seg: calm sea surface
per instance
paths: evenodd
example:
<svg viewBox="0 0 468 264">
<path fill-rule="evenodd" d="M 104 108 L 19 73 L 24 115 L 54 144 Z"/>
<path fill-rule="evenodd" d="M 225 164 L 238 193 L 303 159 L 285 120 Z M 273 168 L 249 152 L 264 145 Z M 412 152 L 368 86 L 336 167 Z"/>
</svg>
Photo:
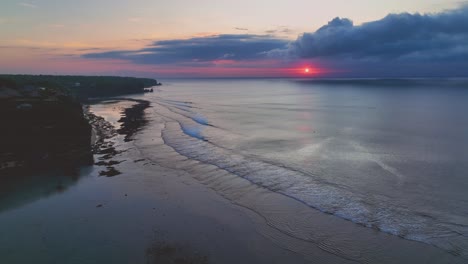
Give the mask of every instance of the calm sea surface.
<svg viewBox="0 0 468 264">
<path fill-rule="evenodd" d="M 214 165 L 270 190 L 289 196 L 319 210 L 393 235 L 434 245 L 458 255 L 468 256 L 468 82 L 464 80 L 349 80 L 345 81 L 263 80 L 189 80 L 183 81 L 169 81 L 149 98 L 167 111 L 165 115 L 179 123 L 183 135 L 162 130 L 165 142 L 186 157 Z"/>
</svg>

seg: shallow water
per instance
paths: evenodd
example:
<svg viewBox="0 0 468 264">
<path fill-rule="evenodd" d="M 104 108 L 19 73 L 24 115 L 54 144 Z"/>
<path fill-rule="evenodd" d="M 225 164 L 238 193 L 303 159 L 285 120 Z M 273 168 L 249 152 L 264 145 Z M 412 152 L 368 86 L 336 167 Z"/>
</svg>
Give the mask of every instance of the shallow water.
<svg viewBox="0 0 468 264">
<path fill-rule="evenodd" d="M 297 80 L 172 80 L 149 98 L 156 104 L 155 112 L 174 121 L 162 131 L 164 142 L 188 158 L 212 165 L 250 181 L 257 185 L 293 198 L 322 211 L 400 237 L 433 245 L 453 254 L 468 258 L 468 173 L 468 120 L 465 115 L 468 111 L 468 86 L 465 80 L 438 80 L 384 81 L 380 80 L 312 82 Z"/>
</svg>

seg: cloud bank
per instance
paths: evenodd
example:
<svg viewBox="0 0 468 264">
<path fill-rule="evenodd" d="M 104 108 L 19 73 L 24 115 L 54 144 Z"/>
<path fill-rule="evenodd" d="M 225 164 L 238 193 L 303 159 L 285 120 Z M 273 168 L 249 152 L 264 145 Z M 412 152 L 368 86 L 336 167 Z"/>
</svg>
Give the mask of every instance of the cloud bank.
<svg viewBox="0 0 468 264">
<path fill-rule="evenodd" d="M 268 35 L 227 34 L 213 36 L 159 41 L 154 42 L 151 46 L 143 49 L 131 51 L 116 51 L 93 53 L 82 55 L 86 58 L 103 59 L 119 59 L 128 60 L 140 64 L 193 64 L 210 62 L 222 60 L 239 61 L 248 61 L 257 60 L 265 58 L 264 52 L 269 50 L 286 48 L 289 41 L 273 37 Z"/>
<path fill-rule="evenodd" d="M 382 19 L 357 26 L 349 19 L 337 17 L 313 33 L 305 33 L 289 45 L 288 49 L 271 51 L 270 54 L 274 55 L 293 56 L 301 58 L 341 58 L 387 60 L 392 59 L 425 60 L 466 60 L 468 56 L 468 6 L 458 9 L 435 14 L 411 14 L 407 13 L 391 14 Z"/>
<path fill-rule="evenodd" d="M 180 65 L 198 67 L 208 67 L 212 65 L 230 67 L 231 63 L 261 65 L 260 61 L 282 61 L 289 66 L 306 62 L 336 70 L 326 71 L 334 76 L 359 77 L 386 76 L 468 76 L 468 6 L 457 9 L 431 14 L 412 14 L 406 13 L 390 14 L 379 20 L 356 25 L 350 19 L 337 17 L 312 33 L 304 33 L 292 41 L 271 34 L 265 35 L 237 34 L 225 34 L 213 36 L 157 41 L 145 48 L 138 50 L 122 50 L 84 54 L 83 58 L 104 59 L 120 59 L 143 65 Z M 215 63 L 220 61 L 229 63 Z"/>
</svg>

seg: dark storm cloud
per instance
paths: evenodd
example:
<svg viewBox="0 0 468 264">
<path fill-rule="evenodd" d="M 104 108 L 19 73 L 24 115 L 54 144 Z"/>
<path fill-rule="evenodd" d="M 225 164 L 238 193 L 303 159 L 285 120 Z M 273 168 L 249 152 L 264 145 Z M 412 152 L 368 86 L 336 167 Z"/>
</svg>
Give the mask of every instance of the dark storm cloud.
<svg viewBox="0 0 468 264">
<path fill-rule="evenodd" d="M 357 26 L 349 19 L 336 18 L 313 33 L 305 33 L 289 45 L 288 49 L 270 51 L 269 55 L 276 56 L 306 58 L 326 58 L 330 59 L 345 58 L 364 60 L 384 60 L 399 59 L 416 61 L 433 60 L 455 60 L 460 61 L 468 59 L 468 6 L 458 9 L 435 14 L 411 14 L 407 13 L 391 14 L 382 19 Z"/>
<path fill-rule="evenodd" d="M 84 58 L 121 59 L 132 61 L 141 64 L 169 64 L 201 62 L 200 63 L 211 61 L 228 59 L 237 61 L 252 60 L 263 58 L 266 51 L 285 48 L 289 41 L 266 35 L 228 34 L 214 36 L 185 39 L 166 40 L 154 42 L 151 46 L 139 50 L 127 51 L 115 51 L 91 53 L 83 55 Z"/>
</svg>

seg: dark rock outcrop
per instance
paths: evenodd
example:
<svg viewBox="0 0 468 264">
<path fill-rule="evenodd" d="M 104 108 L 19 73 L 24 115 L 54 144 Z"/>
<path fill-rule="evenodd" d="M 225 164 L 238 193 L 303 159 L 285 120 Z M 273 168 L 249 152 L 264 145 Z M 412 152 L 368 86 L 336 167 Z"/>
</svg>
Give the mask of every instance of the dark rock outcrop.
<svg viewBox="0 0 468 264">
<path fill-rule="evenodd" d="M 0 131 L 0 170 L 19 168 L 34 170 L 39 168 L 56 167 L 56 165 L 65 166 L 72 164 L 92 164 L 91 145 L 91 127 L 84 117 L 81 104 L 70 97 L 58 92 L 49 91 L 45 95 L 46 88 L 36 87 L 39 96 L 33 96 L 22 94 L 18 96 L 12 96 L 0 98 L 0 121 L 2 125 Z M 8 88 L 0 87 L 0 93 Z"/>
<path fill-rule="evenodd" d="M 91 140 L 92 129 L 90 124 L 94 121 L 86 119 L 80 102 L 87 101 L 91 97 L 109 97 L 125 94 L 151 92 L 153 86 L 161 85 L 156 80 L 144 78 L 97 76 L 61 76 L 39 75 L 0 75 L 0 171 L 21 169 L 33 172 L 38 168 L 54 168 L 72 165 L 93 164 Z M 117 132 L 127 134 L 125 139 L 127 142 L 135 131 L 147 121 L 141 117 L 143 110 L 149 106 L 149 102 L 143 101 L 130 109 L 125 110 L 125 117 L 120 121 L 125 125 Z"/>
</svg>

